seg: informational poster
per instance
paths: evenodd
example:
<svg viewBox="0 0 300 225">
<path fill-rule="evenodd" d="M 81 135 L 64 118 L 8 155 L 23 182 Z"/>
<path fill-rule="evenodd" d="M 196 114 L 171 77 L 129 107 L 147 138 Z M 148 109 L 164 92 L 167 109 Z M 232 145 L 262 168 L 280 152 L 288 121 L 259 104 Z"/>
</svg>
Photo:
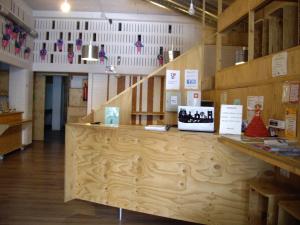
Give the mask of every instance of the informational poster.
<svg viewBox="0 0 300 225">
<path fill-rule="evenodd" d="M 242 120 L 243 106 L 241 105 L 223 105 L 225 104 L 221 105 L 220 124 L 219 133 L 222 134 L 226 134 L 241 135 L 242 125 Z"/>
<path fill-rule="evenodd" d="M 260 105 L 260 109 L 263 110 L 264 100 L 264 96 L 248 96 L 247 99 L 247 109 L 250 110 L 255 110 L 255 106 L 258 105 Z"/>
<path fill-rule="evenodd" d="M 292 103 L 298 103 L 299 101 L 299 84 L 295 84 L 297 83 L 293 84 L 290 84 L 290 92 L 289 101 Z"/>
<path fill-rule="evenodd" d="M 296 138 L 297 132 L 297 113 L 296 109 L 292 108 L 287 108 L 285 114 L 285 126 L 286 126 L 285 130 L 285 134 L 286 138 L 292 139 Z"/>
<path fill-rule="evenodd" d="M 272 57 L 272 76 L 274 77 L 278 76 L 287 75 L 288 71 L 287 72 L 287 67 L 288 53 L 286 52 L 282 52 L 277 54 Z"/>
<path fill-rule="evenodd" d="M 199 71 L 197 70 L 185 70 L 185 89 L 199 89 L 198 85 Z"/>
<path fill-rule="evenodd" d="M 170 101 L 171 99 L 170 104 L 173 105 L 178 105 L 178 97 L 176 96 L 171 96 L 171 97 Z"/>
<path fill-rule="evenodd" d="M 241 100 L 237 98 L 238 99 L 234 99 L 233 104 L 234 105 L 241 105 Z"/>
<path fill-rule="evenodd" d="M 178 70 L 167 70 L 166 73 L 166 90 L 179 90 L 180 88 L 180 71 Z"/>
<path fill-rule="evenodd" d="M 282 97 L 282 102 L 285 103 L 297 103 L 299 102 L 300 92 L 300 82 L 286 82 L 283 84 Z"/>
<path fill-rule="evenodd" d="M 187 106 L 195 106 L 193 107 L 200 106 L 201 104 L 201 92 L 199 91 L 187 91 Z"/>
<path fill-rule="evenodd" d="M 105 125 L 119 125 L 119 107 L 105 107 Z"/>
<path fill-rule="evenodd" d="M 251 122 L 255 114 L 255 110 L 257 105 L 261 106 L 258 108 L 261 110 L 263 110 L 264 102 L 264 96 L 248 96 L 247 99 L 247 118 L 248 122 Z"/>
<path fill-rule="evenodd" d="M 178 107 L 181 103 L 181 92 L 179 91 L 167 91 L 166 94 L 166 111 L 169 112 L 177 112 L 178 108 Z"/>
</svg>

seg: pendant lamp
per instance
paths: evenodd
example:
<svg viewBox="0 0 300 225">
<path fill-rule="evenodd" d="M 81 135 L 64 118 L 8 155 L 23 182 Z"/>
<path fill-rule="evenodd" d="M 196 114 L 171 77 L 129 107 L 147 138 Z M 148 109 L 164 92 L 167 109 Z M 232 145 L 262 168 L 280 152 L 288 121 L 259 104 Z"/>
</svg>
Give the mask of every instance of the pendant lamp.
<svg viewBox="0 0 300 225">
<path fill-rule="evenodd" d="M 68 1 L 69 0 L 64 0 L 64 1 L 61 5 L 61 9 L 63 13 L 68 13 L 70 11 L 71 7 Z"/>
<path fill-rule="evenodd" d="M 93 46 L 92 43 L 91 41 L 89 45 L 86 45 L 82 46 L 82 60 L 91 61 L 97 61 L 99 58 L 99 54 L 98 56 L 99 51 L 99 47 L 97 46 Z"/>
<path fill-rule="evenodd" d="M 193 6 L 193 1 L 191 0 L 190 4 L 189 13 L 190 15 L 194 15 L 195 13 L 194 4 Z"/>
</svg>

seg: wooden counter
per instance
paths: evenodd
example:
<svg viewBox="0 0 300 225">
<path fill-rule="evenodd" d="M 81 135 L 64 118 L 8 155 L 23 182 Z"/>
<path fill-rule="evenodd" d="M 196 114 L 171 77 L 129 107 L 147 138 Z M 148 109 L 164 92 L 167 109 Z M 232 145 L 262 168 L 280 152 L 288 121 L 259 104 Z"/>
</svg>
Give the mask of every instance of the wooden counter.
<svg viewBox="0 0 300 225">
<path fill-rule="evenodd" d="M 137 126 L 123 126 L 116 128 L 85 124 L 67 124 L 66 129 L 65 200 L 80 199 L 115 207 L 177 219 L 205 224 L 232 225 L 248 225 L 248 199 L 249 189 L 248 184 L 250 179 L 260 177 L 273 169 L 270 165 L 247 155 L 234 150 L 218 142 L 218 135 L 190 132 L 182 132 L 172 129 L 167 132 L 159 132 L 145 131 L 143 127 Z"/>
<path fill-rule="evenodd" d="M 269 152 L 256 148 L 253 146 L 249 144 L 234 140 L 228 137 L 223 136 L 219 138 L 220 142 L 225 144 L 230 147 L 246 154 L 262 160 L 270 164 L 286 170 L 297 175 L 300 175 L 300 157 L 290 157 L 277 155 L 274 153 Z"/>
<path fill-rule="evenodd" d="M 20 148 L 22 147 L 22 121 L 23 123 L 22 116 L 22 112 L 13 112 L 9 113 L 0 113 L 0 158 L 2 159 L 4 155 L 10 152 Z"/>
</svg>

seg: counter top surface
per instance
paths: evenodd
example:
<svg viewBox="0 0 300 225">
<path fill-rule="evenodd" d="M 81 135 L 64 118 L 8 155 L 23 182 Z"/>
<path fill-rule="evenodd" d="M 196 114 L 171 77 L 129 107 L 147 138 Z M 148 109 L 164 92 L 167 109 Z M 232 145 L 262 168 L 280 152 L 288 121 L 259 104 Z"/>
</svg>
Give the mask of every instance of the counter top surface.
<svg viewBox="0 0 300 225">
<path fill-rule="evenodd" d="M 120 129 L 139 130 L 147 132 L 152 132 L 164 134 L 172 133 L 189 134 L 209 135 L 219 135 L 215 133 L 204 132 L 190 131 L 181 131 L 174 127 L 172 127 L 167 131 L 153 131 L 145 130 L 143 125 L 120 125 L 118 126 L 112 125 L 98 124 L 100 125 L 95 124 L 85 123 L 68 123 L 67 125 L 71 126 L 84 127 L 88 128 L 88 127 L 92 128 L 105 129 Z"/>
<path fill-rule="evenodd" d="M 10 112 L 6 113 L 0 113 L 0 117 L 3 116 L 5 116 L 17 114 L 21 114 L 24 112 Z"/>
<path fill-rule="evenodd" d="M 282 156 L 277 154 L 273 152 L 269 152 L 258 148 L 250 144 L 235 140 L 229 137 L 224 136 L 220 136 L 218 140 L 222 143 L 226 145 L 242 152 L 249 155 L 262 160 L 270 164 L 286 170 L 290 172 L 295 174 L 300 175 L 300 157 L 296 157 Z"/>
</svg>

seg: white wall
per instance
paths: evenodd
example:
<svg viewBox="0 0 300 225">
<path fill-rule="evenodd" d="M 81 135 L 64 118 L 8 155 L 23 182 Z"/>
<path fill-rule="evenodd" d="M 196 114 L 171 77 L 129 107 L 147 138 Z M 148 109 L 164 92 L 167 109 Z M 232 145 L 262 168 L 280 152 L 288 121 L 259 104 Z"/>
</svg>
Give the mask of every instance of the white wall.
<svg viewBox="0 0 300 225">
<path fill-rule="evenodd" d="M 32 71 L 25 69 L 21 69 L 10 65 L 9 76 L 9 102 L 10 108 L 15 109 L 18 111 L 24 112 L 23 115 L 23 119 L 29 120 L 32 119 L 33 94 L 33 75 Z M 23 125 L 22 138 L 22 144 L 27 145 L 32 143 L 32 123 L 28 123 Z"/>
<path fill-rule="evenodd" d="M 22 68 L 25 68 L 29 70 L 32 70 L 32 59 L 33 61 L 32 53 L 30 58 L 28 59 L 24 59 L 24 51 L 25 47 L 29 47 L 33 50 L 33 38 L 28 35 L 25 45 L 22 48 L 20 54 L 15 54 L 15 46 L 14 48 L 15 42 L 10 40 L 10 44 L 5 48 L 3 48 L 1 44 L 0 47 L 0 61 L 4 62 L 8 64 Z M 1 0 L 1 2 L 5 8 L 15 15 L 16 16 L 27 25 L 31 27 L 33 27 L 34 23 L 32 12 L 32 10 L 24 1 L 20 0 Z M 2 34 L 4 33 L 5 25 L 7 21 L 3 16 L 0 16 L 0 33 Z"/>
<path fill-rule="evenodd" d="M 88 113 L 92 112 L 90 111 L 99 109 L 102 104 L 106 102 L 107 98 L 107 85 L 108 75 L 106 74 L 89 74 L 88 81 Z"/>
<path fill-rule="evenodd" d="M 174 50 L 179 50 L 183 53 L 200 41 L 201 36 L 200 32 L 200 24 L 194 20 L 187 19 L 187 17 L 179 16 L 167 16 L 151 15 L 108 13 L 106 16 L 114 21 L 110 25 L 108 20 L 101 17 L 101 13 L 93 13 L 73 12 L 67 15 L 56 12 L 35 11 L 34 15 L 36 19 L 36 29 L 40 37 L 35 42 L 35 54 L 33 68 L 34 71 L 78 72 L 85 73 L 105 73 L 105 65 L 116 65 L 118 74 L 127 74 L 146 75 L 150 73 L 159 66 L 157 58 L 161 46 L 166 50 L 171 49 L 173 44 Z M 81 51 L 77 51 L 75 44 L 80 33 L 82 33 L 83 44 L 88 44 L 95 33 L 96 39 L 93 44 L 99 46 L 103 43 L 108 59 L 103 65 L 98 62 L 88 62 L 86 65 L 78 60 L 81 55 Z M 74 48 L 74 60 L 72 65 L 67 62 L 68 44 L 73 44 Z M 63 51 L 61 52 L 54 50 L 54 45 L 60 37 L 60 33 L 62 33 L 64 42 Z M 142 42 L 144 45 L 140 54 L 138 54 L 135 45 L 139 34 L 142 35 Z M 46 44 L 47 54 L 45 61 L 40 59 L 39 52 L 43 47 Z M 119 55 L 121 58 L 121 64 L 117 65 L 117 59 Z M 118 31 L 119 23 L 122 23 L 122 30 Z M 85 23 L 88 23 L 88 29 L 85 29 Z M 171 33 L 169 33 L 169 26 L 171 26 Z M 55 28 L 51 27 L 55 22 Z M 79 29 L 77 29 L 77 23 L 79 23 Z M 47 34 L 49 34 L 49 38 L 47 41 Z M 68 37 L 70 32 L 70 40 Z"/>
</svg>

